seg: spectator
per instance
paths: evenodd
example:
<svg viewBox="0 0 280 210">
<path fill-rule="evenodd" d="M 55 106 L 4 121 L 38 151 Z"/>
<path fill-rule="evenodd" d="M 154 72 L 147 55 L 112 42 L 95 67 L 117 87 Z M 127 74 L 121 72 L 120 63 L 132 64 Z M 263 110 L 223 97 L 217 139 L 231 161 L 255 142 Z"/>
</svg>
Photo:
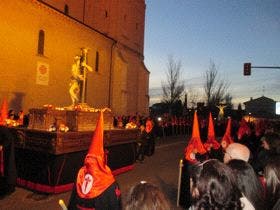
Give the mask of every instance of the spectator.
<svg viewBox="0 0 280 210">
<path fill-rule="evenodd" d="M 192 204 L 191 209 L 207 209 L 211 210 L 218 209 L 222 209 L 226 210 L 229 209 L 242 210 L 242 205 L 240 199 L 242 196 L 236 184 L 236 180 L 234 175 L 230 167 L 223 163 L 215 159 L 210 159 L 201 164 L 196 165 L 192 171 L 191 176 L 191 184 Z"/>
<path fill-rule="evenodd" d="M 272 157 L 276 155 L 280 155 L 280 138 L 278 134 L 277 133 L 269 132 L 270 133 L 266 133 L 261 139 L 262 144 L 260 149 L 259 149 L 257 157 L 253 159 L 252 165 L 256 172 L 261 173 L 263 172 L 263 170 L 267 163 Z"/>
<path fill-rule="evenodd" d="M 124 210 L 171 210 L 169 202 L 166 197 L 157 186 L 154 185 L 146 182 L 145 181 L 141 181 L 140 183 L 131 188 L 125 205 Z"/>
<path fill-rule="evenodd" d="M 137 140 L 137 147 L 136 160 L 139 161 L 141 162 L 139 163 L 143 163 L 145 156 L 145 148 L 147 144 L 147 134 L 145 130 L 145 126 L 143 125 L 140 126 L 140 131 L 139 138 Z"/>
<path fill-rule="evenodd" d="M 280 209 L 280 156 L 278 155 L 273 157 L 268 161 L 268 162 L 264 169 L 264 175 L 266 182 L 266 206 L 269 208 L 267 209 L 278 210 Z"/>
<path fill-rule="evenodd" d="M 8 128 L 3 126 L 0 126 L 0 198 L 4 197 L 8 195 L 9 195 L 15 191 L 17 174 L 16 166 L 15 161 L 15 147 L 14 149 L 15 140 L 17 136 L 14 130 Z"/>
<path fill-rule="evenodd" d="M 250 151 L 245 145 L 238 143 L 231 143 L 226 149 L 224 156 L 224 163 L 228 163 L 231 159 L 235 159 L 244 160 L 246 162 L 248 162 L 250 157 Z"/>
<path fill-rule="evenodd" d="M 12 109 L 10 109 L 8 113 L 8 118 L 12 120 L 16 120 L 17 118 L 17 116 L 14 110 Z"/>
<path fill-rule="evenodd" d="M 236 176 L 237 180 L 237 185 L 244 197 L 246 197 L 256 210 L 263 210 L 265 209 L 264 202 L 264 189 L 259 178 L 250 164 L 242 160 L 233 159 L 229 161 L 228 165 L 233 171 Z"/>
<path fill-rule="evenodd" d="M 270 153 L 279 155 L 280 153 L 280 138 L 278 134 L 277 133 L 269 132 L 271 133 L 266 133 L 264 136 L 263 140 L 262 141 L 262 145 L 264 149 L 265 147 L 265 149 L 270 151 Z"/>
</svg>

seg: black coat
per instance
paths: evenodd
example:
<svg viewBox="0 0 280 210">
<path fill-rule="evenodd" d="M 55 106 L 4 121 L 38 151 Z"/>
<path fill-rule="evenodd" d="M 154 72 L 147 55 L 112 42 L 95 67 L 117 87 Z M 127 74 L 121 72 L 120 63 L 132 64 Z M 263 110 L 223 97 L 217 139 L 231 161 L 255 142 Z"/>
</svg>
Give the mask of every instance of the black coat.
<svg viewBox="0 0 280 210">
<path fill-rule="evenodd" d="M 88 199 L 80 198 L 77 193 L 76 189 L 76 185 L 75 184 L 69 201 L 68 207 L 68 210 L 75 210 L 86 209 L 91 210 L 89 209 L 100 210 L 121 210 L 121 203 L 120 190 L 117 183 L 116 182 L 112 184 L 103 192 L 103 193 L 96 197 L 91 199 Z"/>
<path fill-rule="evenodd" d="M 6 127 L 0 126 L 0 145 L 2 146 L 3 162 L 3 166 L 4 172 L 3 176 L 0 177 L 0 195 L 3 196 L 10 193 L 15 191 L 16 182 L 17 174 L 15 160 L 14 143 L 16 136 L 15 130 Z"/>
</svg>

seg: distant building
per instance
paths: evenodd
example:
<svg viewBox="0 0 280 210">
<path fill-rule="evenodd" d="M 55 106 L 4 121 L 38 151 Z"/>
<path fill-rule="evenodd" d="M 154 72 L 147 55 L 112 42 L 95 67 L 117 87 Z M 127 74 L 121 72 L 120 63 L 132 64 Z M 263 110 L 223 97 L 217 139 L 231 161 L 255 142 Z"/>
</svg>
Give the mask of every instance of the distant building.
<svg viewBox="0 0 280 210">
<path fill-rule="evenodd" d="M 87 85 L 86 102 L 92 107 L 96 108 L 107 107 L 111 108 L 116 115 L 125 115 L 138 113 L 145 115 L 149 113 L 149 98 L 148 94 L 149 82 L 149 73 L 144 63 L 144 34 L 146 5 L 144 0 L 124 0 L 120 1 L 112 0 L 86 0 L 82 1 L 74 0 L 1 0 L 0 9 L 0 58 L 1 64 L 0 79 L 0 102 L 6 95 L 9 103 L 9 107 L 18 110 L 22 109 L 26 112 L 31 108 L 41 107 L 45 104 L 50 104 L 61 107 L 72 104 L 68 93 L 71 74 L 71 66 L 74 62 L 75 55 L 80 54 L 80 48 L 84 47 L 89 48 L 88 59 L 88 64 L 94 71 L 88 74 Z"/>
<path fill-rule="evenodd" d="M 253 116 L 251 117 L 262 118 L 266 118 L 271 119 L 276 117 L 275 108 L 276 110 L 276 101 L 273 100 L 264 96 L 254 99 L 252 98 L 248 101 L 244 102 L 246 114 L 249 115 Z"/>
</svg>

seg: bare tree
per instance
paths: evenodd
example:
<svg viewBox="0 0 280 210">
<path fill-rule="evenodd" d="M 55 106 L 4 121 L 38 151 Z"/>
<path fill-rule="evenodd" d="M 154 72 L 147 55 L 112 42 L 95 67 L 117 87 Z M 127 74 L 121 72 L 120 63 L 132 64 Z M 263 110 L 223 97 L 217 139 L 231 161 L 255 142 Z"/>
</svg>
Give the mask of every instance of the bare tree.
<svg viewBox="0 0 280 210">
<path fill-rule="evenodd" d="M 199 100 L 199 93 L 196 91 L 191 87 L 189 87 L 187 93 L 188 91 L 188 106 L 189 104 L 191 108 L 194 108 Z"/>
<path fill-rule="evenodd" d="M 224 98 L 226 106 L 231 109 L 233 105 L 232 102 L 232 97 L 228 92 L 225 96 L 225 100 Z"/>
<path fill-rule="evenodd" d="M 204 89 L 206 97 L 206 101 L 208 106 L 210 109 L 223 102 L 227 97 L 227 100 L 230 95 L 227 92 L 229 85 L 230 84 L 224 81 L 225 80 L 220 80 L 218 77 L 218 73 L 217 68 L 214 62 L 210 62 L 210 65 L 208 70 L 206 71 L 205 76 L 206 80 L 205 81 Z"/>
<path fill-rule="evenodd" d="M 175 61 L 172 56 L 169 56 L 168 59 L 167 67 L 166 76 L 167 81 L 164 83 L 163 81 L 162 83 L 163 97 L 162 102 L 168 105 L 169 106 L 169 110 L 171 113 L 171 110 L 172 106 L 180 100 L 185 89 L 183 81 L 181 79 L 181 62 L 179 61 Z"/>
</svg>

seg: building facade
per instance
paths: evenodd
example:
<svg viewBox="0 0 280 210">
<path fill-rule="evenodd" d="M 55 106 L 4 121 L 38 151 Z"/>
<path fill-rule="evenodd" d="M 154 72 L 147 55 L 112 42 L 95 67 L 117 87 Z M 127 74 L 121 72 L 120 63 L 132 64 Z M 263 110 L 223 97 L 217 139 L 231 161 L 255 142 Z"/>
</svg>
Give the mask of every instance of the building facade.
<svg viewBox="0 0 280 210">
<path fill-rule="evenodd" d="M 140 114 L 147 115 L 149 102 L 148 90 L 149 86 L 149 73 L 144 63 L 144 52 L 145 0 L 85 0 L 81 1 L 73 0 L 16 0 L 12 1 L 2 0 L 0 4 L 0 45 L 1 49 L 0 54 L 2 69 L 0 73 L 0 99 L 7 98 L 10 108 L 26 112 L 31 108 L 41 107 L 45 104 L 51 104 L 55 106 L 62 107 L 70 105 L 69 84 L 71 76 L 71 67 L 74 62 L 74 57 L 79 54 L 83 47 L 89 48 L 87 64 L 94 70 L 87 73 L 86 103 L 90 106 L 96 108 L 108 107 L 112 109 L 114 114 L 119 115 Z"/>
<path fill-rule="evenodd" d="M 261 97 L 254 99 L 252 98 L 248 101 L 244 102 L 246 114 L 247 114 L 253 117 L 259 118 L 263 118 L 272 119 L 276 117 L 276 101 L 274 101 L 274 100 L 264 96 L 261 96 Z"/>
</svg>

